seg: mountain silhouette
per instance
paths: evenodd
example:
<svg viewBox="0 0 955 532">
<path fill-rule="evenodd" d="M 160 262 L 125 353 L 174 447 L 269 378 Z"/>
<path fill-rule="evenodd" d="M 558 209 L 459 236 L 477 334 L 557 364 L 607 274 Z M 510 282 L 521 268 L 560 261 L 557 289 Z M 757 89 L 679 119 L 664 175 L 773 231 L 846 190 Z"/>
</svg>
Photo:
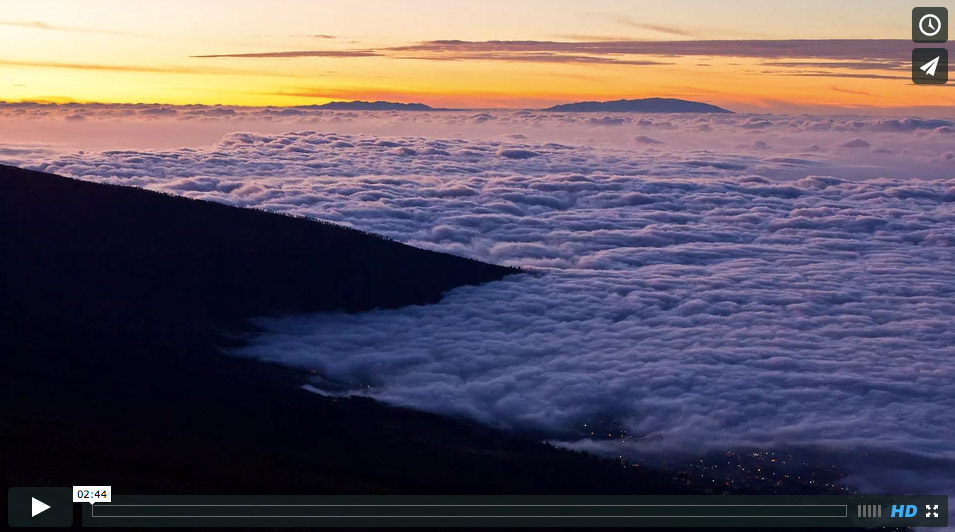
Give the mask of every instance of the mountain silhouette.
<svg viewBox="0 0 955 532">
<path fill-rule="evenodd" d="M 384 101 L 376 101 L 372 102 L 364 101 L 336 101 L 310 107 L 318 109 L 357 111 L 429 111 L 440 110 L 421 103 L 400 103 Z"/>
<path fill-rule="evenodd" d="M 713 105 L 700 102 L 669 98 L 646 98 L 639 99 L 608 101 L 603 102 L 589 101 L 556 105 L 543 110 L 548 111 L 573 112 L 629 112 L 652 113 L 731 113 L 733 112 Z"/>
<path fill-rule="evenodd" d="M 403 245 L 371 234 L 326 223 L 167 195 L 135 188 L 92 183 L 0 165 L 0 398 L 5 406 L 0 414 L 0 471 L 8 486 L 69 486 L 80 480 L 111 485 L 127 493 L 686 493 L 669 475 L 646 468 L 627 470 L 608 460 L 555 448 L 524 436 L 464 421 L 385 405 L 366 398 L 325 397 L 302 390 L 306 372 L 224 354 L 225 349 L 242 345 L 255 330 L 247 318 L 319 311 L 349 312 L 432 303 L 453 287 L 497 280 L 517 270 Z"/>
</svg>

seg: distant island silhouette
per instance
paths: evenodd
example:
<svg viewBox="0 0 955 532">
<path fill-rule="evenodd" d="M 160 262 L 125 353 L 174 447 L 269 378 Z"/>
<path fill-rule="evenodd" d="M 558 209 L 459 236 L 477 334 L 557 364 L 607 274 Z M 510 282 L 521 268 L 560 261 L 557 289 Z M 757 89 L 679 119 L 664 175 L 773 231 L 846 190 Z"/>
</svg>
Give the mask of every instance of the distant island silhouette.
<svg viewBox="0 0 955 532">
<path fill-rule="evenodd" d="M 454 108 L 436 107 L 418 102 L 407 103 L 387 101 L 334 101 L 322 104 L 310 104 L 290 106 L 275 106 L 269 108 L 290 110 L 290 114 L 307 110 L 356 111 L 407 111 L 414 112 L 485 111 L 497 110 L 559 112 L 676 113 L 717 113 L 732 114 L 732 111 L 707 103 L 671 98 L 645 98 L 641 99 L 624 99 L 612 101 L 586 101 L 560 104 L 545 108 L 516 108 L 458 107 Z M 115 105 L 150 107 L 175 107 L 175 104 L 156 103 L 112 104 L 95 103 L 94 106 Z M 47 102 L 32 102 L 11 103 L 0 100 L 0 105 L 22 105 L 26 103 L 32 105 L 69 106 L 84 105 L 71 103 L 60 104 Z M 158 109 L 167 115 L 176 116 L 172 109 Z M 207 107 L 219 109 L 222 105 L 208 106 L 196 105 L 195 107 Z M 221 112 L 228 112 L 228 105 Z"/>
<path fill-rule="evenodd" d="M 403 103 L 384 101 L 335 101 L 324 104 L 308 106 L 312 108 L 334 110 L 361 111 L 429 111 L 442 110 L 420 103 Z"/>
<path fill-rule="evenodd" d="M 628 112 L 651 113 L 733 113 L 731 111 L 706 103 L 670 98 L 645 98 L 643 99 L 626 99 L 600 102 L 596 101 L 588 101 L 556 105 L 543 110 L 545 111 L 574 112 Z"/>
<path fill-rule="evenodd" d="M 561 104 L 546 108 L 541 111 L 576 112 L 618 112 L 651 113 L 730 113 L 733 112 L 707 103 L 671 98 L 646 98 L 642 99 L 626 99 L 611 101 L 589 101 Z M 337 111 L 443 111 L 464 110 L 460 109 L 437 108 L 421 103 L 404 103 L 385 101 L 336 101 L 318 105 L 303 106 L 312 109 L 323 109 Z"/>
</svg>

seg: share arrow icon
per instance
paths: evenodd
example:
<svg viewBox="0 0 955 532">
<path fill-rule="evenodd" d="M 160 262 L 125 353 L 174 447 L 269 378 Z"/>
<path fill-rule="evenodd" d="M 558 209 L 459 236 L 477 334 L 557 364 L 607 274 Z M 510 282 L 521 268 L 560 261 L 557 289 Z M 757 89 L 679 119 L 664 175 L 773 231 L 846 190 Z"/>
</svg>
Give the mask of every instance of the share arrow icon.
<svg viewBox="0 0 955 532">
<path fill-rule="evenodd" d="M 936 56 L 935 58 L 926 63 L 919 68 L 930 76 L 935 76 L 936 70 L 941 56 Z"/>
<path fill-rule="evenodd" d="M 916 84 L 945 84 L 948 80 L 948 50 L 944 48 L 915 48 L 912 52 L 912 81 Z"/>
</svg>

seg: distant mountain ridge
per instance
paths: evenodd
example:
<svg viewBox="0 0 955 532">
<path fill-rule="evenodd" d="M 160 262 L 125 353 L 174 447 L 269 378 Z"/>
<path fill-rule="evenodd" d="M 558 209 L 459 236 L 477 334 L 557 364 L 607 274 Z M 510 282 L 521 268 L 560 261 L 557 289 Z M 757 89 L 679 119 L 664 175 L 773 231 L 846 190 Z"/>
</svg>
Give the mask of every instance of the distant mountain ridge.
<svg viewBox="0 0 955 532">
<path fill-rule="evenodd" d="M 645 98 L 643 99 L 625 99 L 605 102 L 589 101 L 556 105 L 543 111 L 572 112 L 632 112 L 655 113 L 720 113 L 731 114 L 731 111 L 706 103 L 670 98 Z"/>
<path fill-rule="evenodd" d="M 654 113 L 718 113 L 729 114 L 733 112 L 714 105 L 701 102 L 671 98 L 646 98 L 642 99 L 626 99 L 611 101 L 588 101 L 560 104 L 542 110 L 544 111 L 569 112 L 631 112 Z M 405 103 L 385 101 L 356 101 L 336 101 L 318 105 L 309 105 L 308 108 L 338 111 L 448 111 L 453 109 L 436 108 L 422 103 Z"/>
<path fill-rule="evenodd" d="M 430 111 L 439 110 L 421 103 L 403 103 L 384 101 L 336 101 L 320 105 L 312 106 L 313 108 L 335 110 L 362 111 L 389 111 L 393 110 L 404 111 Z"/>
</svg>

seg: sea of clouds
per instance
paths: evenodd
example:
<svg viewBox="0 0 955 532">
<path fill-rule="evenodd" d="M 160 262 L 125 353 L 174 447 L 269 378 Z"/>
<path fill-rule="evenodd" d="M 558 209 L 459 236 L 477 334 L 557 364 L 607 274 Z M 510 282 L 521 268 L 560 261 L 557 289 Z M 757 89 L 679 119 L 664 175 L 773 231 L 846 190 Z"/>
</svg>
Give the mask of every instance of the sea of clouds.
<svg viewBox="0 0 955 532">
<path fill-rule="evenodd" d="M 852 464 L 853 482 L 871 489 L 955 493 L 955 162 L 952 120 L 750 115 L 601 115 L 524 112 L 396 113 L 321 113 L 281 125 L 311 128 L 279 133 L 264 132 L 270 125 L 228 134 L 211 146 L 83 151 L 29 144 L 0 146 L 0 159 L 45 171 L 280 212 L 302 214 L 377 232 L 409 244 L 524 268 L 526 272 L 483 286 L 454 289 L 439 304 L 353 314 L 267 317 L 257 321 L 265 332 L 239 353 L 312 370 L 319 376 L 312 384 L 326 393 L 361 394 L 424 410 L 466 416 L 492 425 L 532 431 L 562 445 L 645 458 L 662 453 L 698 453 L 734 447 L 795 448 L 870 456 Z M 614 438 L 592 433 L 594 427 L 613 427 Z M 190 122 L 177 114 L 161 118 L 184 127 Z"/>
</svg>

